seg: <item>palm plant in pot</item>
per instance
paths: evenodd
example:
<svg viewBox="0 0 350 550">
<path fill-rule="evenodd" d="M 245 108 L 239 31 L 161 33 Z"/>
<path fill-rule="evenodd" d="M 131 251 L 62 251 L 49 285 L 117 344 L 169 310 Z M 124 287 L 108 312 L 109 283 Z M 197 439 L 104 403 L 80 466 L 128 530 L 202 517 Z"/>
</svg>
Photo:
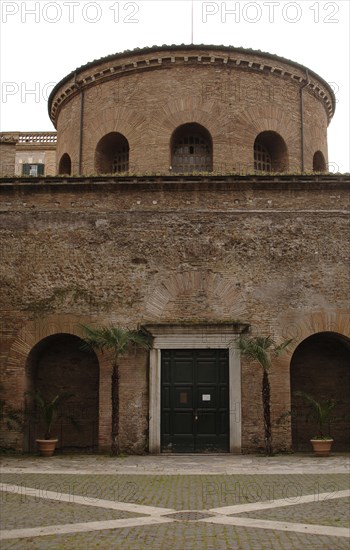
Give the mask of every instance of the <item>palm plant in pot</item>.
<svg viewBox="0 0 350 550">
<path fill-rule="evenodd" d="M 44 426 L 44 437 L 36 440 L 38 447 L 39 453 L 41 456 L 48 457 L 52 456 L 55 450 L 58 439 L 52 436 L 52 430 L 55 423 L 62 418 L 67 418 L 75 427 L 79 426 L 72 416 L 69 415 L 62 412 L 61 407 L 62 403 L 74 396 L 72 393 L 64 392 L 57 394 L 53 399 L 49 400 L 44 398 L 40 391 L 29 391 L 24 395 L 28 395 L 31 399 L 35 407 L 31 410 L 27 410 L 27 414 L 34 417 L 35 419 L 39 418 Z"/>
<path fill-rule="evenodd" d="M 333 439 L 330 435 L 330 425 L 333 420 L 334 422 L 334 409 L 340 403 L 337 400 L 330 398 L 320 401 L 311 395 L 303 391 L 296 391 L 295 395 L 300 397 L 308 403 L 309 407 L 306 414 L 306 421 L 312 420 L 317 426 L 317 431 L 310 441 L 313 447 L 315 456 L 329 456 L 331 448 L 333 443 Z"/>
</svg>

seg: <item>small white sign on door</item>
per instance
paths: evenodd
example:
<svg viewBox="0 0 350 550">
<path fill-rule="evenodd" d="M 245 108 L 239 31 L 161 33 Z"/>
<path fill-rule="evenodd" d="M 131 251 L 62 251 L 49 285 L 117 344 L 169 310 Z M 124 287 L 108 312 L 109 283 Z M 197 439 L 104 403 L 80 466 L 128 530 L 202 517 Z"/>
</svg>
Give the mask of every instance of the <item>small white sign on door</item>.
<svg viewBox="0 0 350 550">
<path fill-rule="evenodd" d="M 211 401 L 211 395 L 209 394 L 202 394 L 202 401 Z"/>
</svg>

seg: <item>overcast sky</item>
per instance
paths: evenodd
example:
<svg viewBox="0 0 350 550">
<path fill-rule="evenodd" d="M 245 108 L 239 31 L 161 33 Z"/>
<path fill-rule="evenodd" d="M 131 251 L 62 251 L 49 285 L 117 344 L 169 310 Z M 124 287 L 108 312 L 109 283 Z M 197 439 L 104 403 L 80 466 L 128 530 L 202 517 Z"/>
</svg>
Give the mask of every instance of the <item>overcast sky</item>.
<svg viewBox="0 0 350 550">
<path fill-rule="evenodd" d="M 1 0 L 1 108 L 0 131 L 50 131 L 54 129 L 47 113 L 47 98 L 54 85 L 74 69 L 92 60 L 127 49 L 156 45 L 192 43 L 191 0 L 149 0 L 125 1 L 103 0 L 10 1 Z M 334 2 L 301 0 L 297 1 L 275 0 L 211 2 L 200 0 L 193 0 L 193 43 L 219 44 L 258 49 L 282 56 L 307 66 L 325 79 L 333 88 L 337 101 L 336 113 L 328 131 L 330 172 L 350 172 L 349 153 L 350 148 L 349 81 L 349 33 L 350 27 L 349 0 L 338 0 Z"/>
</svg>

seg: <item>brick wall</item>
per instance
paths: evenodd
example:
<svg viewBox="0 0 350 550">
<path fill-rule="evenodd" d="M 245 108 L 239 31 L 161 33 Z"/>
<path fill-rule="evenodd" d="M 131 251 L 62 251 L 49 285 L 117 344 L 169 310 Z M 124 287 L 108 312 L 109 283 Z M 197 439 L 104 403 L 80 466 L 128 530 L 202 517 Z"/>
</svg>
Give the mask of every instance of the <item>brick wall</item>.
<svg viewBox="0 0 350 550">
<path fill-rule="evenodd" d="M 301 86 L 307 83 L 303 68 L 280 58 L 272 59 L 257 52 L 241 52 L 234 49 L 195 48 L 194 52 L 190 48 L 133 53 L 97 62 L 80 70 L 76 82 L 71 78 L 59 85 L 50 98 L 51 115 L 58 131 L 57 163 L 65 152 L 70 155 L 74 174 L 79 173 L 79 133 L 82 120 L 82 173 L 88 175 L 96 173 L 95 152 L 99 139 L 111 132 L 119 132 L 127 138 L 130 148 L 129 166 L 132 173 L 168 173 L 171 162 L 170 141 L 175 129 L 185 123 L 195 122 L 205 127 L 210 133 L 213 140 L 213 171 L 219 173 L 252 173 L 254 169 L 253 147 L 256 136 L 263 131 L 274 131 L 281 135 L 287 146 L 289 158 L 288 172 L 300 172 L 302 167 L 301 150 Z M 333 111 L 331 91 L 321 79 L 312 72 L 307 87 L 303 88 L 305 157 L 304 171 L 312 171 L 312 155 L 319 149 L 327 161 L 327 127 Z"/>
<path fill-rule="evenodd" d="M 15 167 L 16 145 L 16 140 L 11 140 L 5 141 L 0 142 L 0 177 L 13 176 L 15 173 Z"/>
<path fill-rule="evenodd" d="M 239 320 L 251 325 L 253 333 L 272 334 L 277 340 L 294 336 L 293 350 L 310 334 L 328 331 L 350 336 L 349 322 L 347 317 L 349 281 L 348 262 L 345 251 L 349 249 L 347 213 L 349 178 L 345 176 L 283 177 L 257 177 L 131 178 L 95 178 L 59 180 L 2 180 L 0 187 L 2 202 L 1 225 L 2 283 L 0 304 L 2 315 L 0 358 L 4 389 L 10 402 L 17 403 L 25 389 L 25 364 L 31 349 L 49 333 L 80 334 L 77 328 L 81 323 L 104 324 L 116 323 L 135 328 L 139 323 L 214 322 Z M 141 453 L 147 446 L 148 374 L 147 352 L 133 352 L 121 361 L 121 443 L 124 450 Z M 250 451 L 262 446 L 260 395 L 261 372 L 256 366 L 242 362 L 243 450 Z M 100 369 L 99 392 L 99 444 L 101 449 L 108 448 L 110 441 L 110 360 L 104 355 L 98 357 Z M 273 422 L 290 407 L 290 355 L 271 371 Z M 278 448 L 289 448 L 291 440 L 290 427 L 274 425 L 274 439 Z"/>
</svg>

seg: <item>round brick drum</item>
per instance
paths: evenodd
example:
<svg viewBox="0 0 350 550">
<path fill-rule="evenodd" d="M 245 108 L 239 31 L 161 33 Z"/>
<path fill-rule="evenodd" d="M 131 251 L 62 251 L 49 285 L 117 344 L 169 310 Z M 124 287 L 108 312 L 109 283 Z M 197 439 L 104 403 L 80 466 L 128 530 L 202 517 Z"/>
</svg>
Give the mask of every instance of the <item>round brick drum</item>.
<svg viewBox="0 0 350 550">
<path fill-rule="evenodd" d="M 327 170 L 327 127 L 334 113 L 335 99 L 332 89 L 320 76 L 299 64 L 271 54 L 234 47 L 185 45 L 142 49 L 112 55 L 84 65 L 64 78 L 54 89 L 49 100 L 49 114 L 58 132 L 57 156 L 58 174 L 131 174 L 214 173 L 218 174 L 275 172 L 280 173 L 323 172 Z"/>
</svg>

